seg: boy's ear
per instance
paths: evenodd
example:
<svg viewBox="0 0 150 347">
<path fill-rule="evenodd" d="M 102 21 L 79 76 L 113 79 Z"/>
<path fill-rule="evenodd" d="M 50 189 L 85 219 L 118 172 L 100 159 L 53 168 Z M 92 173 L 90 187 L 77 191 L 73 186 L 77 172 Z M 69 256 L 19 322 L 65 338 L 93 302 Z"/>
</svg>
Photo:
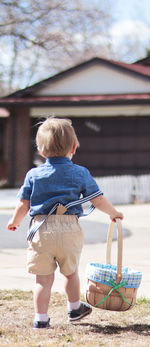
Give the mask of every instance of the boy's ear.
<svg viewBox="0 0 150 347">
<path fill-rule="evenodd" d="M 40 155 L 44 158 L 46 158 L 43 153 L 38 149 L 40 148 L 37 148 L 38 151 Z"/>
<path fill-rule="evenodd" d="M 73 156 L 76 152 L 77 146 L 77 144 L 74 144 L 73 148 L 72 149 L 71 153 Z"/>
</svg>

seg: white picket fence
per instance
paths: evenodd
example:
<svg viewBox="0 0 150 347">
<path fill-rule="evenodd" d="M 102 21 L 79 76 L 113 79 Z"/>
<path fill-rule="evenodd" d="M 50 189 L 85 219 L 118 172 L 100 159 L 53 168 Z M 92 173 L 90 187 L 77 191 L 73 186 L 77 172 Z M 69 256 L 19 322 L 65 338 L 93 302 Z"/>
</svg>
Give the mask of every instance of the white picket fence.
<svg viewBox="0 0 150 347">
<path fill-rule="evenodd" d="M 114 204 L 127 204 L 135 202 L 150 202 L 150 175 L 131 176 L 125 175 L 123 176 L 99 177 L 96 177 L 95 179 L 100 188 L 103 192 L 106 197 Z"/>
</svg>

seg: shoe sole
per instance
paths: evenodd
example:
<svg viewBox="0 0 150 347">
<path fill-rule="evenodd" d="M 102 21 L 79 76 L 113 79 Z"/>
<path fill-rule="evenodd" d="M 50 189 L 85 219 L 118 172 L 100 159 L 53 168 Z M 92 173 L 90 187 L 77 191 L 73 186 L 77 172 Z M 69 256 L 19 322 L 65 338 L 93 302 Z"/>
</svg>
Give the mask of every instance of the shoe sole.
<svg viewBox="0 0 150 347">
<path fill-rule="evenodd" d="M 50 325 L 49 327 L 39 328 L 34 327 L 31 329 L 36 330 L 49 329 L 51 328 Z"/>
<path fill-rule="evenodd" d="M 68 318 L 68 321 L 71 322 L 77 321 L 85 317 L 91 313 L 92 311 L 92 309 L 90 309 L 90 310 L 84 313 L 78 317 L 72 318 Z"/>
</svg>

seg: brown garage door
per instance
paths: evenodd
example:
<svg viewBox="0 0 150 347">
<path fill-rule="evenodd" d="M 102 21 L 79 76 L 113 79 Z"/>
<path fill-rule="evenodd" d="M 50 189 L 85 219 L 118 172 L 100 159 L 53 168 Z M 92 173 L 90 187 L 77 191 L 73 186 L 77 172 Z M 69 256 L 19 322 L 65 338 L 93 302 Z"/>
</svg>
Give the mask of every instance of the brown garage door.
<svg viewBox="0 0 150 347">
<path fill-rule="evenodd" d="M 80 164 L 88 168 L 94 176 L 114 175 L 133 174 L 139 174 L 150 173 L 150 117 L 109 117 L 101 118 L 94 117 L 90 118 L 72 118 L 73 125 L 77 133 L 80 142 L 80 146 L 73 160 L 75 163 Z"/>
</svg>

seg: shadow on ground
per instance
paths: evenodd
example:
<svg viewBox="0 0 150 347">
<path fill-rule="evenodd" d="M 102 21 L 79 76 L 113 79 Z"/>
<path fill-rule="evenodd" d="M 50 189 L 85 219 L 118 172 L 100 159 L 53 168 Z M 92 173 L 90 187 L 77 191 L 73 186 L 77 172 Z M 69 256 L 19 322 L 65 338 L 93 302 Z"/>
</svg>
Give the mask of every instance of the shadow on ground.
<svg viewBox="0 0 150 347">
<path fill-rule="evenodd" d="M 78 325 L 85 327 L 87 326 L 90 330 L 91 332 L 96 333 L 102 333 L 108 335 L 119 334 L 127 332 L 133 332 L 139 335 L 148 336 L 150 336 L 150 325 L 144 324 L 137 324 L 129 325 L 125 327 L 123 327 L 115 325 L 107 325 L 104 327 L 98 324 L 82 323 L 78 323 Z"/>
<path fill-rule="evenodd" d="M 81 219 L 80 223 L 83 229 L 84 233 L 84 243 L 86 244 L 105 243 L 107 240 L 107 234 L 109 225 L 107 224 L 96 222 L 87 221 L 82 219 Z M 123 229 L 123 238 L 127 237 L 131 235 L 131 232 L 128 230 L 127 229 Z M 114 232 L 113 236 L 113 240 L 116 240 L 117 238 L 117 231 L 116 226 Z"/>
</svg>

